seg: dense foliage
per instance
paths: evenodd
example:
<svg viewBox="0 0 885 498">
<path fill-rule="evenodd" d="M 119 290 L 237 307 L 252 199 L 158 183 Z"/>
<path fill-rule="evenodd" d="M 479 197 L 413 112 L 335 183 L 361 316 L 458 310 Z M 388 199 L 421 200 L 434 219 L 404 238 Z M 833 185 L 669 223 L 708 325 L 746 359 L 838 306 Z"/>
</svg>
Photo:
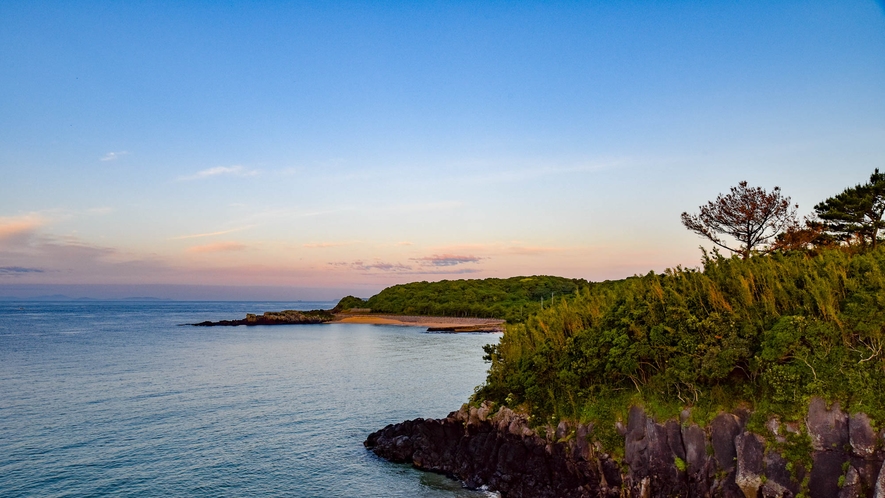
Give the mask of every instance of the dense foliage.
<svg viewBox="0 0 885 498">
<path fill-rule="evenodd" d="M 869 244 L 876 247 L 879 237 L 879 233 L 885 226 L 883 219 L 885 212 L 885 173 L 881 173 L 876 169 L 867 183 L 848 188 L 839 194 L 829 198 L 815 206 L 815 214 L 822 222 L 823 228 L 837 240 L 844 242 L 856 242 L 862 245 Z"/>
<path fill-rule="evenodd" d="M 820 395 L 852 410 L 862 410 L 879 420 L 885 420 L 885 369 L 885 251 L 878 249 L 860 253 L 837 247 L 813 254 L 797 252 L 741 259 L 705 255 L 703 270 L 680 268 L 612 282 L 594 283 L 579 291 L 574 299 L 559 301 L 520 324 L 509 325 L 499 344 L 487 347 L 487 359 L 492 363 L 486 383 L 474 397 L 528 410 L 539 424 L 560 417 L 612 422 L 631 404 L 638 402 L 662 416 L 673 416 L 684 406 L 692 406 L 695 418 L 747 403 L 762 413 L 777 413 L 788 419 L 804 414 L 809 396 Z"/>
<path fill-rule="evenodd" d="M 345 311 L 356 308 L 363 308 L 367 307 L 366 301 L 360 298 L 350 295 L 348 295 L 340 300 L 337 304 L 331 311 L 334 313 Z"/>
<path fill-rule="evenodd" d="M 549 307 L 551 299 L 563 300 L 563 296 L 572 296 L 579 287 L 588 285 L 585 280 L 546 276 L 523 276 L 504 279 L 493 278 L 462 280 L 444 280 L 436 282 L 416 282 L 389 287 L 365 301 L 352 301 L 352 297 L 348 295 L 347 307 L 360 307 L 371 308 L 372 312 L 417 315 L 501 318 L 511 323 L 521 322 L 531 314 L 541 310 L 543 305 Z"/>
</svg>

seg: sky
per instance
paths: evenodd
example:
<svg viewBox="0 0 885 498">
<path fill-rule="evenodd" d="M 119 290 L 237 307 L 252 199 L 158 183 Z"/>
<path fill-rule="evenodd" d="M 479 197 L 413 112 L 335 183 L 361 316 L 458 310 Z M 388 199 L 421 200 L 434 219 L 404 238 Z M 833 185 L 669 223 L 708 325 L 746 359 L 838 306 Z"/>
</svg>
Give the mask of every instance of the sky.
<svg viewBox="0 0 885 498">
<path fill-rule="evenodd" d="M 0 11 L 0 297 L 62 293 L 74 297 L 147 296 L 180 299 L 336 299 L 349 293 L 368 298 L 386 286 L 413 281 L 546 274 L 599 281 L 700 264 L 702 239 L 682 227 L 679 214 L 692 211 L 741 181 L 768 189 L 778 186 L 808 215 L 815 204 L 869 178 L 875 168 L 885 169 L 885 6 L 875 1 L 319 2 L 227 1 L 52 2 L 3 0 Z"/>
</svg>

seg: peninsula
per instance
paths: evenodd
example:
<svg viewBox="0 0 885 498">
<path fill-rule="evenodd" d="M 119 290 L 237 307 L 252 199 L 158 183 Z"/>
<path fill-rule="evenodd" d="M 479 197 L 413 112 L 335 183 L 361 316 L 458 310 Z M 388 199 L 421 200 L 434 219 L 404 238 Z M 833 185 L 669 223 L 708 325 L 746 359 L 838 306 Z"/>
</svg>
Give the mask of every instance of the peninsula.
<svg viewBox="0 0 885 498">
<path fill-rule="evenodd" d="M 191 324 L 195 326 L 225 326 L 286 325 L 333 323 L 346 323 L 426 327 L 428 332 L 447 332 L 451 333 L 466 332 L 503 332 L 504 320 L 491 318 L 455 317 L 424 316 L 385 314 L 373 314 L 366 312 L 333 312 L 333 310 L 317 310 L 307 311 L 285 310 L 277 312 L 266 312 L 262 315 L 248 314 L 244 319 L 232 320 L 207 321 Z"/>
<path fill-rule="evenodd" d="M 578 289 L 589 284 L 586 280 L 537 275 L 512 277 L 505 279 L 494 278 L 461 280 L 444 280 L 436 282 L 417 282 L 392 286 L 367 299 L 346 295 L 332 310 L 295 311 L 291 310 L 266 312 L 262 315 L 248 314 L 244 319 L 211 321 L 192 324 L 196 326 L 281 325 L 330 323 L 357 323 L 427 327 L 429 332 L 502 332 L 506 323 L 520 323 L 533 314 L 550 307 L 556 302 L 572 299 Z"/>
</svg>

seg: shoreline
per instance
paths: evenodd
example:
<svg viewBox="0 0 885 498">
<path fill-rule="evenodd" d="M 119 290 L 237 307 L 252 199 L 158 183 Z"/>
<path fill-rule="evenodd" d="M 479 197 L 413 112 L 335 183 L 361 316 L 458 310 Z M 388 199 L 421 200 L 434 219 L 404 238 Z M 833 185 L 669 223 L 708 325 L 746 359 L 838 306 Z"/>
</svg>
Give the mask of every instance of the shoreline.
<svg viewBox="0 0 885 498">
<path fill-rule="evenodd" d="M 412 315 L 370 314 L 357 314 L 339 313 L 330 323 L 345 323 L 427 327 L 428 331 L 433 332 L 503 332 L 505 321 L 500 319 L 428 316 Z"/>
</svg>

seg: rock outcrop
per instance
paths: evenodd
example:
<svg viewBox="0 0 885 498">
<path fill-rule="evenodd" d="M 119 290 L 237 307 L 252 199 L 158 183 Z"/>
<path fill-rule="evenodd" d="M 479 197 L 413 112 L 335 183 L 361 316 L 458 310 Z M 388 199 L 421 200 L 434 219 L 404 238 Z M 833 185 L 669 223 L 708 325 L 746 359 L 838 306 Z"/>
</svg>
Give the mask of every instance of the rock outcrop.
<svg viewBox="0 0 885 498">
<path fill-rule="evenodd" d="M 259 325 L 314 324 L 331 322 L 335 317 L 332 313 L 326 310 L 299 311 L 293 310 L 285 310 L 278 312 L 266 312 L 262 315 L 247 314 L 246 318 L 238 320 L 205 321 L 193 324 L 195 326 L 235 326 L 244 325 L 248 326 Z"/>
<path fill-rule="evenodd" d="M 683 420 L 656 421 L 639 407 L 631 408 L 626 425 L 618 427 L 624 437 L 624 458 L 616 460 L 593 440 L 593 426 L 563 422 L 540 433 L 531 429 L 525 417 L 505 407 L 495 411 L 489 402 L 477 407 L 464 407 L 440 420 L 418 419 L 388 426 L 370 435 L 364 445 L 380 457 L 396 462 L 411 463 L 415 468 L 446 474 L 474 488 L 485 486 L 507 497 L 633 497 L 642 498 L 684 496 L 741 498 L 806 496 L 812 498 L 885 497 L 882 434 L 877 434 L 866 414 L 848 416 L 837 404 L 829 407 L 821 399 L 813 399 L 804 424 L 783 424 L 772 418 L 761 435 L 747 430 L 748 412 L 721 413 L 704 428 Z M 808 440 L 811 454 L 794 462 L 782 452 L 788 436 Z"/>
</svg>

